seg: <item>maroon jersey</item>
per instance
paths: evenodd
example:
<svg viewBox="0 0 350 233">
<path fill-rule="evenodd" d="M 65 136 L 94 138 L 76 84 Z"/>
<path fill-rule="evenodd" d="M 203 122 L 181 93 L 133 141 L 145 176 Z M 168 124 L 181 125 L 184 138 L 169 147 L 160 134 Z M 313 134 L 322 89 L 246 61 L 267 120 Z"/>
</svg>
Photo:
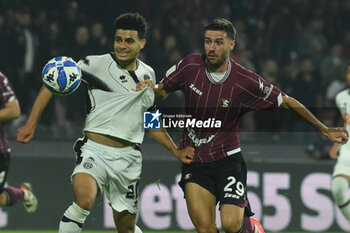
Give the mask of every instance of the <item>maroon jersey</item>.
<svg viewBox="0 0 350 233">
<path fill-rule="evenodd" d="M 200 120 L 208 123 L 209 128 L 199 127 L 204 124 L 195 125 L 191 124 L 195 127 L 188 127 L 184 130 L 180 144 L 180 149 L 188 146 L 192 146 L 196 149 L 194 159 L 195 162 L 211 162 L 223 158 L 240 151 L 240 143 L 238 133 L 239 120 L 242 115 L 248 111 L 269 110 L 276 110 L 282 102 L 283 92 L 269 83 L 257 74 L 246 69 L 230 58 L 228 68 L 223 78 L 220 82 L 216 82 L 206 68 L 205 63 L 205 56 L 201 54 L 191 54 L 182 60 L 175 66 L 169 69 L 162 81 L 165 91 L 170 92 L 176 90 L 182 90 L 185 96 L 185 106 L 186 114 L 197 121 Z M 213 126 L 218 122 L 221 122 L 220 128 Z"/>
<path fill-rule="evenodd" d="M 9 81 L 5 75 L 0 72 L 0 109 L 3 109 L 5 106 L 5 104 L 16 99 L 16 97 L 12 87 Z M 10 152 L 9 144 L 2 124 L 0 124 L 0 153 L 3 153 Z"/>
</svg>

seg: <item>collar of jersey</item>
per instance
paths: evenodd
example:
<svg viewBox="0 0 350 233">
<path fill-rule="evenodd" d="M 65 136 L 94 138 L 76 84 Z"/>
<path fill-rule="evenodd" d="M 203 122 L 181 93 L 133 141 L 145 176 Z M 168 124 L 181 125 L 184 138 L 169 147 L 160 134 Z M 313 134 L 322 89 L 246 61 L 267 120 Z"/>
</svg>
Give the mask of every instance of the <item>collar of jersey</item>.
<svg viewBox="0 0 350 233">
<path fill-rule="evenodd" d="M 210 81 L 214 84 L 218 85 L 223 83 L 224 82 L 225 82 L 229 75 L 231 71 L 231 63 L 229 60 L 228 65 L 228 67 L 223 78 L 219 81 L 218 82 L 216 81 L 215 80 L 212 76 L 210 72 L 207 68 L 207 66 L 204 67 L 206 67 L 205 69 L 206 75 Z"/>
<path fill-rule="evenodd" d="M 125 69 L 119 65 L 119 64 L 118 60 L 117 60 L 114 52 L 111 52 L 109 53 L 112 58 L 116 63 L 119 68 L 125 70 L 127 69 Z M 136 59 L 137 67 L 135 71 L 135 73 L 138 68 L 139 66 L 139 61 L 140 60 Z"/>
</svg>

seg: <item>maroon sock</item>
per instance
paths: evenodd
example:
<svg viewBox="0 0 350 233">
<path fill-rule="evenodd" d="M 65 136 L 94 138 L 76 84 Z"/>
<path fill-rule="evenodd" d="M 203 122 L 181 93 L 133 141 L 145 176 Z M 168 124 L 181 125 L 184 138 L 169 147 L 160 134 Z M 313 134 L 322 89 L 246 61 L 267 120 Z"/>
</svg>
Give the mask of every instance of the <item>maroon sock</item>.
<svg viewBox="0 0 350 233">
<path fill-rule="evenodd" d="M 24 193 L 21 189 L 10 186 L 8 186 L 4 188 L 4 191 L 7 196 L 7 205 L 10 206 L 14 205 L 23 201 L 24 197 Z"/>
<path fill-rule="evenodd" d="M 251 223 L 250 217 L 246 216 L 244 216 L 244 221 L 243 219 L 244 224 L 242 232 L 247 233 L 254 233 L 255 227 L 255 225 Z"/>
</svg>

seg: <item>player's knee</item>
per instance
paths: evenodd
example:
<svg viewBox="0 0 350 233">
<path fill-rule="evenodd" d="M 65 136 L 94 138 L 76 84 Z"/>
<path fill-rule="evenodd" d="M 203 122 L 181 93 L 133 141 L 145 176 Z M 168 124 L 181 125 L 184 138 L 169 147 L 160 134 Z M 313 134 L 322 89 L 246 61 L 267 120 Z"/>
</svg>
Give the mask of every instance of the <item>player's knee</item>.
<svg viewBox="0 0 350 233">
<path fill-rule="evenodd" d="M 135 231 L 135 225 L 133 224 L 123 223 L 119 223 L 118 225 L 117 223 L 117 227 L 116 225 L 118 233 L 134 233 Z"/>
<path fill-rule="evenodd" d="M 225 232 L 229 233 L 233 233 L 237 232 L 241 229 L 242 225 L 242 220 L 237 218 L 233 218 L 231 215 L 230 218 L 224 219 L 222 219 L 222 228 Z"/>
<path fill-rule="evenodd" d="M 342 177 L 338 176 L 340 177 L 335 177 L 332 181 L 331 189 L 334 200 L 338 205 L 342 205 L 349 200 L 349 198 L 347 194 L 347 192 L 349 185 L 348 181 L 346 178 Z"/>
<path fill-rule="evenodd" d="M 0 207 L 6 206 L 7 204 L 7 197 L 5 193 L 4 192 L 0 194 Z"/>
<path fill-rule="evenodd" d="M 217 233 L 217 228 L 215 224 L 198 224 L 196 227 L 197 232 L 200 233 Z"/>
<path fill-rule="evenodd" d="M 76 197 L 75 203 L 80 207 L 83 209 L 90 211 L 91 210 L 94 203 L 95 198 L 91 197 L 88 195 L 84 196 L 81 196 L 77 198 Z"/>
</svg>

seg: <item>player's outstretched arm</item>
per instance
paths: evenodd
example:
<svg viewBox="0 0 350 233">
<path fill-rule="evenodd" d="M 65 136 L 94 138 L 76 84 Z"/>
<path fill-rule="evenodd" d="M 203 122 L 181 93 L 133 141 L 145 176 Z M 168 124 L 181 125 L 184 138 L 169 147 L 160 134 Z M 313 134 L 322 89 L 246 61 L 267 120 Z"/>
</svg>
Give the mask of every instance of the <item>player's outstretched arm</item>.
<svg viewBox="0 0 350 233">
<path fill-rule="evenodd" d="M 172 153 L 180 162 L 188 164 L 192 162 L 193 160 L 194 152 L 194 148 L 190 147 L 189 146 L 181 150 L 177 149 L 177 148 L 171 137 L 170 137 L 165 129 L 164 129 L 162 125 L 160 129 L 149 129 L 149 132 L 153 138 L 161 144 L 167 149 L 172 152 Z"/>
<path fill-rule="evenodd" d="M 333 142 L 345 144 L 348 140 L 348 131 L 341 127 L 333 127 L 335 128 L 325 126 L 322 122 L 321 122 L 302 104 L 298 101 L 293 98 L 286 95 L 287 96 L 283 96 L 283 101 L 281 105 L 283 107 L 293 112 L 316 129 Z"/>
<path fill-rule="evenodd" d="M 34 137 L 34 134 L 37 123 L 43 111 L 49 102 L 52 97 L 52 94 L 46 87 L 42 86 L 37 97 L 36 98 L 30 114 L 27 120 L 26 124 L 17 130 L 17 140 L 18 142 L 27 143 Z"/>
</svg>

